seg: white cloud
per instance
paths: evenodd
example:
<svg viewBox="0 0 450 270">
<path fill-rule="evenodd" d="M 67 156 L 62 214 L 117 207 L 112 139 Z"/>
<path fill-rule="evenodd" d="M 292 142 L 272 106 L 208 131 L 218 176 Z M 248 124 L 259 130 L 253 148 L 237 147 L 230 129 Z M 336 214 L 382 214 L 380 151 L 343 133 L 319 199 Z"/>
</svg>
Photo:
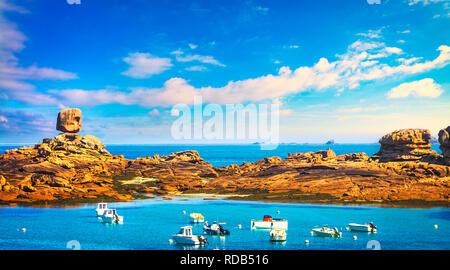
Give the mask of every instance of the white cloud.
<svg viewBox="0 0 450 270">
<path fill-rule="evenodd" d="M 130 65 L 129 69 L 121 73 L 132 78 L 148 78 L 155 74 L 159 74 L 171 68 L 172 66 L 170 58 L 162 58 L 154 56 L 148 53 L 130 53 L 127 57 L 123 58 L 123 61 Z"/>
<path fill-rule="evenodd" d="M 156 117 L 154 116 L 159 116 L 160 114 L 159 110 L 155 109 L 154 109 L 147 114 L 150 116 Z"/>
<path fill-rule="evenodd" d="M 27 9 L 0 0 L 0 97 L 8 99 L 12 99 L 34 104 L 44 104 L 54 99 L 47 95 L 34 92 L 35 86 L 29 80 L 65 80 L 78 78 L 76 74 L 71 72 L 45 67 L 38 67 L 36 64 L 28 67 L 24 67 L 20 66 L 19 60 L 15 55 L 25 48 L 24 42 L 28 39 L 18 28 L 17 25 L 9 21 L 5 16 L 5 12 L 17 12 L 23 14 L 28 13 Z"/>
<path fill-rule="evenodd" d="M 410 96 L 420 97 L 435 98 L 439 96 L 443 93 L 442 87 L 438 84 L 434 82 L 434 80 L 430 78 L 426 78 L 418 81 L 408 82 L 410 83 L 404 83 L 396 87 L 391 89 L 387 94 L 387 98 L 404 98 Z"/>
<path fill-rule="evenodd" d="M 258 6 L 254 7 L 254 10 L 261 14 L 266 15 L 268 14 L 269 8 L 265 7 Z"/>
<path fill-rule="evenodd" d="M 396 57 L 401 50 L 391 49 L 381 42 L 363 41 L 359 40 L 349 45 L 345 53 L 337 56 L 337 60 L 331 61 L 323 57 L 315 64 L 311 66 L 301 66 L 294 70 L 287 66 L 280 67 L 278 74 L 269 74 L 259 77 L 235 81 L 229 81 L 226 85 L 219 87 L 206 86 L 202 87 L 195 87 L 189 84 L 188 80 L 181 78 L 172 78 L 166 81 L 161 88 L 139 87 L 130 88 L 125 91 L 110 89 L 90 90 L 76 89 L 56 90 L 49 92 L 49 98 L 57 99 L 61 103 L 72 105 L 96 105 L 114 103 L 129 105 L 138 105 L 146 107 L 155 107 L 159 106 L 168 107 L 179 103 L 192 104 L 194 95 L 202 95 L 204 103 L 231 104 L 272 100 L 291 94 L 308 91 L 323 91 L 328 89 L 339 90 L 338 95 L 347 89 L 354 89 L 364 82 L 373 81 L 396 75 L 405 75 L 416 74 L 443 67 L 450 63 L 450 47 L 445 45 L 439 46 L 440 54 L 434 60 L 424 61 L 420 58 L 414 57 L 408 59 L 403 58 L 398 65 L 392 65 L 393 61 L 388 57 Z M 382 54 L 384 56 L 373 60 L 371 56 Z M 178 56 L 179 52 L 176 51 L 172 53 Z"/>
<path fill-rule="evenodd" d="M 197 61 L 202 63 L 215 65 L 225 67 L 225 65 L 221 63 L 213 57 L 212 56 L 192 55 L 184 55 L 184 52 L 180 50 L 176 50 L 176 51 L 171 52 L 171 54 L 175 55 L 176 61 L 181 62 L 188 62 Z"/>
<path fill-rule="evenodd" d="M 188 45 L 191 49 L 195 49 L 199 46 L 198 45 L 190 43 Z"/>
<path fill-rule="evenodd" d="M 185 68 L 185 70 L 190 71 L 206 71 L 207 69 L 206 67 L 197 65 L 195 66 L 193 66 Z"/>
<path fill-rule="evenodd" d="M 408 0 L 408 4 L 410 5 L 414 5 L 420 3 L 424 4 L 422 5 L 427 5 L 431 3 L 435 3 L 440 2 L 447 1 L 449 0 Z"/>
<path fill-rule="evenodd" d="M 0 123 L 3 122 L 3 123 L 7 123 L 8 121 L 8 119 L 4 116 L 0 115 Z"/>
</svg>

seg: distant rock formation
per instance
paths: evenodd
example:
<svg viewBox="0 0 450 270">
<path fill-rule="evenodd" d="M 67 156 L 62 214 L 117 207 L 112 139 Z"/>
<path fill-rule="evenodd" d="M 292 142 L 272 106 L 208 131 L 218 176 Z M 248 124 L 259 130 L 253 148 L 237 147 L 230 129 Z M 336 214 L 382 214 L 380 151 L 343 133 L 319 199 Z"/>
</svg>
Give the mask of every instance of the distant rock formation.
<svg viewBox="0 0 450 270">
<path fill-rule="evenodd" d="M 326 145 L 334 145 L 335 143 L 335 141 L 334 140 L 330 140 L 326 142 Z"/>
<path fill-rule="evenodd" d="M 379 157 L 381 161 L 385 162 L 388 161 L 407 161 L 420 160 L 425 157 L 430 155 L 437 156 L 435 151 L 430 150 L 431 144 L 430 145 L 431 134 L 429 130 L 425 129 L 402 129 L 390 133 L 382 137 L 379 141 L 381 145 L 379 152 L 374 155 L 374 157 Z"/>
<path fill-rule="evenodd" d="M 445 129 L 440 130 L 438 134 L 439 138 L 440 148 L 442 150 L 442 154 L 445 162 L 450 165 L 450 126 L 449 126 Z"/>
<path fill-rule="evenodd" d="M 81 110 L 76 108 L 72 108 L 74 109 L 66 109 L 59 112 L 57 120 L 56 129 L 63 132 L 72 133 L 76 133 L 80 132 L 82 127 L 82 123 Z"/>
</svg>

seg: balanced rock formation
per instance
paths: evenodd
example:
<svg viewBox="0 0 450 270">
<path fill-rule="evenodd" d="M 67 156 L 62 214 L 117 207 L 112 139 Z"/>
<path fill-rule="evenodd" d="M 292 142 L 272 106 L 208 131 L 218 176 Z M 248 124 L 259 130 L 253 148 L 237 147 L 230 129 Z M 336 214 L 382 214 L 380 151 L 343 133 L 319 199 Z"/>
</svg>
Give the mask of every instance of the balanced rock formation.
<svg viewBox="0 0 450 270">
<path fill-rule="evenodd" d="M 77 133 L 81 131 L 82 124 L 81 111 L 80 109 L 75 108 L 73 109 L 65 109 L 59 112 L 57 120 L 56 129 L 63 132 L 73 133 Z"/>
<path fill-rule="evenodd" d="M 450 126 L 449 126 L 445 129 L 440 130 L 438 134 L 439 138 L 440 148 L 442 150 L 442 154 L 445 162 L 450 165 Z"/>
<path fill-rule="evenodd" d="M 425 129 L 402 129 L 390 133 L 382 137 L 379 141 L 381 145 L 379 152 L 375 154 L 375 157 L 379 157 L 380 161 L 384 162 L 389 161 L 405 161 L 420 160 L 425 157 L 431 155 L 438 156 L 435 151 L 430 150 L 431 144 L 430 145 L 431 134 L 429 130 Z"/>
</svg>

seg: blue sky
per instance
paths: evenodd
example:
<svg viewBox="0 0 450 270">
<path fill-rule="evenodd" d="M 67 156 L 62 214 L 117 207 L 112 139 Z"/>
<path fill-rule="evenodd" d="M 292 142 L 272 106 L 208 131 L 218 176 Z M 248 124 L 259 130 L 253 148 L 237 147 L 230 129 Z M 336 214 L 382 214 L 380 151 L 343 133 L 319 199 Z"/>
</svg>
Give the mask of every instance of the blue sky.
<svg viewBox="0 0 450 270">
<path fill-rule="evenodd" d="M 385 133 L 402 128 L 428 128 L 436 137 L 438 130 L 450 125 L 450 2 L 442 0 L 398 0 L 308 1 L 167 1 L 108 1 L 80 0 L 80 4 L 68 4 L 66 0 L 14 1 L 0 0 L 0 143 L 28 143 L 59 134 L 55 129 L 56 115 L 61 108 L 78 107 L 83 111 L 83 134 L 88 133 L 99 137 L 106 143 L 174 143 L 170 136 L 170 127 L 176 117 L 170 115 L 171 107 L 178 103 L 192 104 L 194 95 L 202 95 L 205 102 L 221 104 L 280 103 L 280 140 L 286 142 L 323 142 L 330 139 L 343 143 L 374 142 Z"/>
</svg>

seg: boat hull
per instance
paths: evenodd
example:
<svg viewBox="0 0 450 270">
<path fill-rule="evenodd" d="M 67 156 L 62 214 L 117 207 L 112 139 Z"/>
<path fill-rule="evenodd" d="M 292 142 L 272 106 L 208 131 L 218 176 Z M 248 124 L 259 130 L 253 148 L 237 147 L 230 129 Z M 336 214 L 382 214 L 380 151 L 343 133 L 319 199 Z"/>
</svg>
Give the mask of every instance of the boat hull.
<svg viewBox="0 0 450 270">
<path fill-rule="evenodd" d="M 251 223 L 251 228 L 254 229 L 282 229 L 287 230 L 288 228 L 288 224 L 287 220 L 279 221 L 258 221 L 252 220 Z"/>
<path fill-rule="evenodd" d="M 199 239 L 199 237 L 195 235 L 191 236 L 187 236 L 173 235 L 173 237 L 172 237 L 177 244 L 186 245 L 202 245 L 205 243 L 202 243 Z"/>
<path fill-rule="evenodd" d="M 314 235 L 321 237 L 340 237 L 340 235 L 338 235 L 334 232 L 323 231 L 319 229 L 313 229 Z"/>
<path fill-rule="evenodd" d="M 112 216 L 108 216 L 102 215 L 104 216 L 101 216 L 102 221 L 105 223 L 115 223 L 122 224 L 123 222 L 123 217 L 121 216 L 117 217 L 119 218 L 117 219 Z"/>
<path fill-rule="evenodd" d="M 97 216 L 102 216 L 104 213 L 106 209 L 96 209 Z"/>
<path fill-rule="evenodd" d="M 358 224 L 351 223 L 350 225 L 349 223 L 349 227 L 351 231 L 366 232 L 376 232 L 376 229 L 370 227 L 370 225 L 366 225 Z"/>
</svg>

